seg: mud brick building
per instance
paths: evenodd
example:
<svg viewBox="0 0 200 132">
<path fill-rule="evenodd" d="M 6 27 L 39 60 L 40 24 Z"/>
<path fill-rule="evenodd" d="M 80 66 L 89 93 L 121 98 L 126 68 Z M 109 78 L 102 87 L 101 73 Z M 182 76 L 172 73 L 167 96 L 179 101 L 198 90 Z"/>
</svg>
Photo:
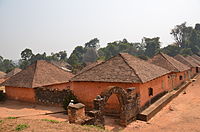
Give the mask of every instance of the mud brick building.
<svg viewBox="0 0 200 132">
<path fill-rule="evenodd" d="M 188 66 L 189 68 L 190 66 L 190 69 L 188 73 L 188 78 L 192 78 L 195 74 L 197 74 L 199 70 L 198 71 L 199 67 L 197 64 L 186 58 L 181 55 L 176 55 L 174 58 L 178 61 Z"/>
<path fill-rule="evenodd" d="M 179 86 L 186 81 L 189 80 L 188 75 L 188 73 L 190 69 L 191 68 L 184 64 L 183 64 L 172 57 L 169 56 L 163 53 L 159 53 L 152 58 L 147 61 L 149 62 L 156 65 L 166 69 L 172 72 L 171 73 L 168 77 L 169 79 L 168 85 L 169 83 L 169 90 L 171 90 L 178 87 Z"/>
<path fill-rule="evenodd" d="M 48 88 L 61 90 L 65 89 L 69 89 L 70 87 L 69 79 L 74 76 L 73 75 L 73 74 L 62 69 L 48 62 L 43 60 L 38 60 L 40 61 L 37 61 L 33 64 L 29 66 L 25 69 L 11 77 L 2 84 L 3 86 L 4 84 L 5 88 L 6 94 L 8 98 L 22 101 L 31 102 L 35 103 L 35 91 L 34 89 L 38 87 L 48 87 Z"/>
<path fill-rule="evenodd" d="M 139 102 L 139 107 L 143 107 L 147 103 L 153 98 L 166 91 L 169 89 L 168 80 L 168 75 L 171 72 L 163 68 L 147 62 L 138 58 L 133 56 L 126 53 L 122 53 L 112 58 L 86 70 L 78 74 L 70 80 L 72 81 L 71 88 L 74 93 L 77 97 L 80 102 L 86 105 L 88 109 L 93 109 L 93 101 L 96 97 L 96 96 L 101 94 L 101 93 L 106 91 L 110 86 L 114 86 L 122 88 L 126 90 L 131 87 L 135 88 L 137 94 L 140 97 Z M 107 113 L 117 113 L 121 112 L 120 103 L 117 95 L 114 94 L 108 99 L 107 104 L 105 109 Z"/>
</svg>

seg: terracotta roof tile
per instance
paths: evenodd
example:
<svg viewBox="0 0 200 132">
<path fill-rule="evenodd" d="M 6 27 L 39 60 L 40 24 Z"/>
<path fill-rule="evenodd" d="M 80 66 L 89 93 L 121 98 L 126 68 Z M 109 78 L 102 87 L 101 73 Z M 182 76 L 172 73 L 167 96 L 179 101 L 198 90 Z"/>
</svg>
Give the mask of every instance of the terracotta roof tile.
<svg viewBox="0 0 200 132">
<path fill-rule="evenodd" d="M 8 73 L 7 74 L 5 77 L 6 78 L 8 78 L 16 74 L 22 70 L 18 68 L 14 68 L 13 70 Z"/>
<path fill-rule="evenodd" d="M 199 61 L 200 61 L 200 57 L 197 55 L 192 55 L 193 58 Z"/>
<path fill-rule="evenodd" d="M 176 55 L 174 58 L 178 61 L 190 67 L 198 67 L 198 65 L 185 57 L 184 57 L 181 55 Z"/>
<path fill-rule="evenodd" d="M 185 71 L 191 68 L 187 67 L 189 66 L 183 64 L 172 57 L 169 56 L 163 53 L 159 53 L 152 58 L 148 60 L 151 63 L 164 68 L 172 72 L 180 72 Z"/>
<path fill-rule="evenodd" d="M 73 81 L 88 81 L 107 82 L 115 82 L 134 83 L 144 83 L 164 75 L 170 72 L 170 71 L 149 63 L 126 53 L 122 53 L 116 56 L 85 71 L 76 75 L 76 76 L 71 79 Z"/>
<path fill-rule="evenodd" d="M 55 84 L 64 83 L 69 81 L 69 79 L 73 77 L 73 76 L 74 75 L 69 72 L 63 70 L 52 64 L 48 62 L 43 60 L 40 60 L 20 72 L 11 77 L 2 84 L 2 85 L 7 86 L 20 87 L 33 88 L 38 87 Z"/>
<path fill-rule="evenodd" d="M 199 61 L 195 59 L 191 56 L 187 56 L 186 58 L 190 60 L 200 66 L 200 61 Z"/>
<path fill-rule="evenodd" d="M 78 71 L 78 74 L 88 70 L 93 67 L 94 67 L 99 64 L 103 62 L 104 61 L 98 61 L 94 62 L 90 64 L 89 64 L 83 68 L 79 73 Z"/>
</svg>

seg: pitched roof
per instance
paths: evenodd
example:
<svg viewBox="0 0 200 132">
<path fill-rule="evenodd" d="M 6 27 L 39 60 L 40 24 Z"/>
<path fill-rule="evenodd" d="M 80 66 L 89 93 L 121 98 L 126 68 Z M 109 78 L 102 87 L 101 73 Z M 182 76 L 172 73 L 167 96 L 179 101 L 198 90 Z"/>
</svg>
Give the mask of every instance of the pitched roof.
<svg viewBox="0 0 200 132">
<path fill-rule="evenodd" d="M 5 77 L 6 78 L 8 78 L 16 74 L 22 70 L 18 68 L 15 68 L 8 73 L 7 74 Z"/>
<path fill-rule="evenodd" d="M 93 67 L 94 67 L 99 64 L 103 62 L 104 61 L 98 61 L 91 63 L 86 66 L 80 71 L 79 70 L 78 74 L 88 70 Z"/>
<path fill-rule="evenodd" d="M 169 56 L 165 54 L 160 52 L 161 53 L 159 53 L 152 58 L 148 60 L 151 63 L 164 68 L 172 72 L 180 72 L 190 69 L 188 66 L 183 64 L 172 57 Z"/>
<path fill-rule="evenodd" d="M 194 54 L 195 55 L 192 55 L 193 58 L 199 61 L 200 61 L 200 57 L 199 56 Z"/>
<path fill-rule="evenodd" d="M 70 80 L 73 81 L 87 81 L 106 82 L 114 82 L 133 83 L 144 83 L 164 75 L 171 72 L 165 69 L 149 63 L 126 53 L 122 53 L 118 55 L 87 70 L 83 72 L 78 74 Z"/>
<path fill-rule="evenodd" d="M 190 67 L 198 67 L 198 65 L 190 60 L 186 58 L 181 55 L 176 55 L 174 58 L 180 62 Z"/>
<path fill-rule="evenodd" d="M 25 69 L 11 77 L 2 84 L 2 85 L 6 86 L 21 87 L 32 88 L 39 87 L 43 86 L 56 84 L 68 82 L 70 78 L 74 77 L 72 76 L 74 75 L 69 72 L 65 71 L 58 67 L 48 62 L 43 60 L 38 60 L 40 61 L 37 61 L 33 64 L 29 66 Z"/>
<path fill-rule="evenodd" d="M 199 61 L 195 59 L 191 56 L 187 56 L 186 58 L 190 60 L 199 66 L 200 66 L 200 61 Z"/>
<path fill-rule="evenodd" d="M 5 77 L 6 73 L 5 73 L 1 71 L 0 72 L 0 79 Z"/>
<path fill-rule="evenodd" d="M 71 65 L 68 63 L 64 61 L 50 61 L 51 63 L 59 67 L 69 69 L 70 70 L 71 69 Z"/>
</svg>

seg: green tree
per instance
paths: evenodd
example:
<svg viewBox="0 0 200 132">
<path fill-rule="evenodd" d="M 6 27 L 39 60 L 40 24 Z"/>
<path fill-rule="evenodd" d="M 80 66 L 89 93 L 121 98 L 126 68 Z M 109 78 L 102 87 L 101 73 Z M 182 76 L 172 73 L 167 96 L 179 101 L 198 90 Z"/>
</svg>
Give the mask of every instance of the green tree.
<svg viewBox="0 0 200 132">
<path fill-rule="evenodd" d="M 95 62 L 97 60 L 98 56 L 97 51 L 96 52 L 95 48 L 90 47 L 92 48 L 87 48 L 87 50 L 85 54 L 83 56 L 83 61 L 84 63 L 88 63 Z"/>
<path fill-rule="evenodd" d="M 161 51 L 166 54 L 170 56 L 175 56 L 180 53 L 181 48 L 179 47 L 175 44 L 170 44 L 172 45 L 168 45 L 168 46 L 163 48 Z"/>
<path fill-rule="evenodd" d="M 98 49 L 100 47 L 99 43 L 99 39 L 97 38 L 95 38 L 89 41 L 90 42 L 85 43 L 85 48 L 93 48 Z"/>
<path fill-rule="evenodd" d="M 1 65 L 0 70 L 1 71 L 8 73 L 9 72 L 16 67 L 12 60 L 6 59 L 4 59 Z"/>
<path fill-rule="evenodd" d="M 142 41 L 142 43 L 144 43 L 146 49 L 145 50 L 145 55 L 149 57 L 153 57 L 158 51 L 159 53 L 160 47 L 160 43 L 159 39 L 161 39 L 159 37 L 151 38 L 146 38 L 144 37 Z"/>
<path fill-rule="evenodd" d="M 21 56 L 22 60 L 29 60 L 32 56 L 33 54 L 31 49 L 26 48 L 26 49 L 21 52 Z"/>
</svg>

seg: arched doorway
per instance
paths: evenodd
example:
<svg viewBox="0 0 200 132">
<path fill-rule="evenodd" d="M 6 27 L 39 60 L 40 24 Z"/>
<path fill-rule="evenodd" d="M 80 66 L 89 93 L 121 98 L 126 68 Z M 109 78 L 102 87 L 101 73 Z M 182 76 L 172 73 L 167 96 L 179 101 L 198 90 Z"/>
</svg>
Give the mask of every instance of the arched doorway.
<svg viewBox="0 0 200 132">
<path fill-rule="evenodd" d="M 139 105 L 138 99 L 139 101 L 139 97 L 136 93 L 136 92 L 135 88 L 127 88 L 126 90 L 122 88 L 114 86 L 113 87 L 109 87 L 106 91 L 103 92 L 94 99 L 94 108 L 95 110 L 99 110 L 99 119 L 96 120 L 101 120 L 104 124 L 104 117 L 102 117 L 106 114 L 104 112 L 105 106 L 108 100 L 111 96 L 111 95 L 116 94 L 119 101 L 121 107 L 120 108 L 119 123 L 124 126 L 125 126 L 132 121 L 136 119 L 136 115 L 137 115 L 139 110 L 138 103 Z"/>
</svg>

